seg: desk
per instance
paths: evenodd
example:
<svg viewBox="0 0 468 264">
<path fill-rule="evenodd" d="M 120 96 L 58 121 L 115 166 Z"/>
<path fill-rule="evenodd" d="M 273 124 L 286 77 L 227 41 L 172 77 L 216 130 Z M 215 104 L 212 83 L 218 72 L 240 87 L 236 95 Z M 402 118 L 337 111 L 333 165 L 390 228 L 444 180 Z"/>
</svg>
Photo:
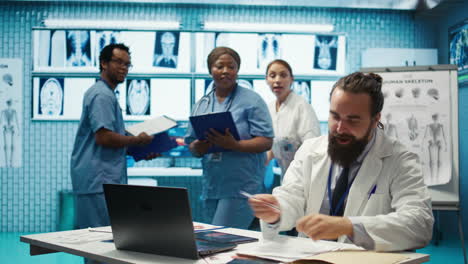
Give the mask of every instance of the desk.
<svg viewBox="0 0 468 264">
<path fill-rule="evenodd" d="M 198 264 L 215 263 L 226 263 L 236 252 L 232 251 L 218 254 L 198 260 L 194 260 L 171 257 L 121 250 L 116 250 L 114 244 L 110 242 L 103 242 L 103 240 L 112 239 L 112 233 L 90 232 L 86 229 L 79 230 L 65 231 L 21 236 L 20 241 L 30 244 L 30 255 L 36 255 L 59 252 L 63 252 L 96 260 L 112 264 L 126 264 L 130 263 L 147 264 L 157 264 L 161 263 L 172 264 L 177 264 L 194 263 Z M 409 252 L 402 253 L 410 258 L 399 263 L 401 264 L 416 264 L 429 261 L 429 255 Z M 236 234 L 260 238 L 262 233 L 254 231 L 230 228 L 225 228 L 220 231 L 224 232 Z M 235 250 L 252 248 L 257 243 L 239 244 Z"/>
</svg>

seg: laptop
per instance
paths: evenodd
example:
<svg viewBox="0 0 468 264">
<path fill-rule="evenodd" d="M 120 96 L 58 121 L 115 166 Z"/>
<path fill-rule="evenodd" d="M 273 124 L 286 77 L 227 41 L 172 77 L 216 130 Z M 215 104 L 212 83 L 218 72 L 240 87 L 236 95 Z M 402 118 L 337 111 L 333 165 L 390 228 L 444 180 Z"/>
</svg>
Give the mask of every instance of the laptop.
<svg viewBox="0 0 468 264">
<path fill-rule="evenodd" d="M 115 184 L 104 184 L 103 187 L 112 229 L 114 243 L 117 249 L 133 251 L 192 259 L 198 259 L 203 256 L 233 249 L 237 245 L 229 243 L 216 243 L 196 240 L 193 224 L 187 189 L 183 188 L 161 187 Z"/>
</svg>

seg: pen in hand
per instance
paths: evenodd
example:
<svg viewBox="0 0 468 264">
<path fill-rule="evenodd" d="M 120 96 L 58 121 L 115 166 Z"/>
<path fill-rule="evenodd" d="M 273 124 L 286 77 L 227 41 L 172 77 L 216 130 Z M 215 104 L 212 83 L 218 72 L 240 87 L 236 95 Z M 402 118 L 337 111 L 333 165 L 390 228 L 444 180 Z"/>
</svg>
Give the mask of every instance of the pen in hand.
<svg viewBox="0 0 468 264">
<path fill-rule="evenodd" d="M 240 194 L 246 197 L 247 198 L 255 200 L 260 202 L 267 206 L 276 210 L 279 212 L 281 211 L 279 207 L 275 205 L 260 199 L 255 198 L 254 195 L 248 193 L 244 191 L 240 191 Z"/>
</svg>

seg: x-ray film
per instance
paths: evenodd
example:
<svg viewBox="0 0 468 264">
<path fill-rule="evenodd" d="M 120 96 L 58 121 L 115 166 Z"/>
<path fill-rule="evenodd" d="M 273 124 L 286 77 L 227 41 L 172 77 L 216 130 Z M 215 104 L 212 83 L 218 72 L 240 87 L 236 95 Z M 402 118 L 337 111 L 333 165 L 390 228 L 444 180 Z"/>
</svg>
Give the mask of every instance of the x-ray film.
<svg viewBox="0 0 468 264">
<path fill-rule="evenodd" d="M 84 67 L 88 66 L 88 67 L 92 66 L 91 53 L 91 47 L 90 32 L 85 30 L 71 30 L 66 32 L 66 67 Z"/>
<path fill-rule="evenodd" d="M 64 83 L 63 78 L 56 78 L 53 77 L 49 78 L 41 78 L 39 81 L 40 86 L 39 91 L 39 105 L 38 114 L 43 116 L 54 117 L 63 115 L 63 87 Z"/>
<path fill-rule="evenodd" d="M 160 31 L 156 33 L 155 46 L 155 51 L 154 55 L 153 66 L 158 67 L 173 68 L 177 68 L 178 63 L 179 47 L 179 42 L 180 32 L 172 31 Z"/>
<path fill-rule="evenodd" d="M 95 36 L 95 43 L 94 47 L 95 53 L 95 63 L 94 63 L 97 68 L 99 68 L 99 55 L 102 49 L 106 46 L 110 44 L 122 43 L 121 42 L 120 31 L 96 31 Z"/>
<path fill-rule="evenodd" d="M 136 79 L 130 80 L 130 78 L 127 82 L 127 107 L 126 114 L 133 116 L 149 116 L 151 112 L 151 104 L 150 97 L 151 99 L 150 79 Z"/>
</svg>

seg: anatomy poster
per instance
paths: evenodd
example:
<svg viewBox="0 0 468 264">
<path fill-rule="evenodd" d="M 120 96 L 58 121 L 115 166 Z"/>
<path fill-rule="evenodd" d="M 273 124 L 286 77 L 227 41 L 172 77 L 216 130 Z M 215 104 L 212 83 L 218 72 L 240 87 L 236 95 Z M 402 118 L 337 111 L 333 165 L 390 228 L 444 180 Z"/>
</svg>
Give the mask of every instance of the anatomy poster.
<svg viewBox="0 0 468 264">
<path fill-rule="evenodd" d="M 22 81 L 23 77 L 22 68 L 22 59 L 0 59 L 0 135 L 0 167 L 7 168 L 18 167 L 22 167 L 22 143 L 23 131 L 22 127 L 23 111 L 22 99 L 23 87 Z"/>
<path fill-rule="evenodd" d="M 384 108 L 382 112 L 381 121 L 384 125 L 386 134 L 397 139 L 412 151 L 419 155 L 423 170 L 425 183 L 430 186 L 449 183 L 451 176 L 451 157 L 452 149 L 450 136 L 451 132 L 451 110 L 450 91 L 448 86 L 449 76 L 445 71 L 422 71 L 420 72 L 399 72 L 379 73 L 383 79 L 383 92 L 385 99 Z"/>
</svg>

